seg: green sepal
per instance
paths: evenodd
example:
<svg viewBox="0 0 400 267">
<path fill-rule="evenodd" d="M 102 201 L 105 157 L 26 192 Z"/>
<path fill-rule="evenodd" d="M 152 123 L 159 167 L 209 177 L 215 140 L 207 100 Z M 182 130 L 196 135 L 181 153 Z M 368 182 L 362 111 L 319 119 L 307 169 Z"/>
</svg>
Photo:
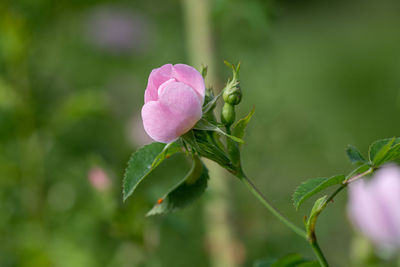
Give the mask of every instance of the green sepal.
<svg viewBox="0 0 400 267">
<path fill-rule="evenodd" d="M 238 138 L 243 139 L 243 138 L 245 134 L 245 130 L 247 126 L 255 112 L 255 107 L 253 107 L 251 111 L 243 118 L 237 121 L 232 127 L 232 135 L 236 136 Z"/>
<path fill-rule="evenodd" d="M 204 80 L 206 78 L 208 70 L 208 66 L 207 65 L 203 65 L 202 63 L 200 72 Z"/>
<path fill-rule="evenodd" d="M 223 92 L 221 91 L 218 95 L 207 101 L 206 102 L 203 107 L 202 110 L 203 114 L 205 114 L 211 111 L 215 108 L 217 100 L 220 98 Z"/>
<path fill-rule="evenodd" d="M 307 180 L 298 186 L 293 195 L 293 203 L 296 209 L 298 209 L 303 202 L 315 194 L 331 186 L 335 185 L 340 184 L 344 181 L 346 177 L 343 175 L 338 175 L 333 177 L 325 178 L 315 178 Z"/>
<path fill-rule="evenodd" d="M 208 131 L 214 131 L 221 134 L 226 136 L 230 138 L 234 141 L 239 143 L 243 143 L 245 142 L 241 139 L 234 136 L 230 135 L 226 133 L 213 123 L 202 118 L 203 119 L 200 119 L 194 127 L 195 130 Z"/>
<path fill-rule="evenodd" d="M 128 160 L 128 165 L 125 171 L 123 182 L 123 200 L 125 201 L 129 196 L 133 194 L 137 187 L 143 179 L 163 161 L 170 156 L 180 151 L 181 151 L 181 146 L 174 142 L 175 143 L 166 144 L 154 142 L 148 145 L 143 146 L 133 153 L 129 161 Z"/>
<path fill-rule="evenodd" d="M 154 206 L 146 215 L 147 216 L 169 213 L 170 212 L 181 209 L 189 205 L 199 198 L 206 190 L 209 177 L 207 168 L 198 157 L 194 157 L 193 162 L 192 168 L 184 179 L 175 186 L 164 196 Z"/>
<path fill-rule="evenodd" d="M 188 148 L 190 150 L 202 157 L 207 158 L 217 163 L 221 166 L 225 168 L 229 171 L 235 170 L 234 169 L 229 158 L 223 150 L 217 145 L 209 141 L 209 132 L 203 131 L 192 130 L 185 134 L 181 138 L 182 140 Z"/>
</svg>

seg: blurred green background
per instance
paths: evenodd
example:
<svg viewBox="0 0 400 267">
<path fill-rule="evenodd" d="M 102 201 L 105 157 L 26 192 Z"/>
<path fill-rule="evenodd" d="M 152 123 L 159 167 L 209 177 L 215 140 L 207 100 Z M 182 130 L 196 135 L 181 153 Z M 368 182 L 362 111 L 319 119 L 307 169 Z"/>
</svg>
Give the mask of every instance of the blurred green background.
<svg viewBox="0 0 400 267">
<path fill-rule="evenodd" d="M 208 230 L 213 227 L 205 212 L 218 196 L 227 202 L 221 207 L 228 216 L 220 225 L 221 229 L 229 229 L 234 243 L 228 244 L 234 266 L 251 266 L 258 258 L 279 257 L 291 252 L 299 252 L 306 257 L 314 257 L 308 245 L 278 222 L 233 177 L 226 175 L 213 175 L 212 180 L 223 180 L 228 189 L 226 194 L 208 193 L 194 205 L 183 211 L 160 217 L 145 218 L 145 214 L 159 198 L 187 172 L 189 164 L 182 155 L 173 157 L 161 165 L 139 188 L 137 194 L 123 204 L 121 190 L 123 172 L 130 155 L 135 149 L 150 141 L 142 129 L 140 115 L 148 75 L 152 69 L 167 63 L 191 63 L 188 35 L 197 36 L 196 28 L 188 28 L 183 1 L 148 0 L 114 1 L 90 0 L 1 0 L 0 8 L 0 266 L 46 267 L 139 266 L 216 266 L 211 249 Z M 244 97 L 238 113 L 244 115 L 255 105 L 256 113 L 249 129 L 244 148 L 244 166 L 248 174 L 273 203 L 300 225 L 312 201 L 296 212 L 291 203 L 291 194 L 299 183 L 307 178 L 330 176 L 352 170 L 343 152 L 347 144 L 355 144 L 366 154 L 368 144 L 376 139 L 399 135 L 400 91 L 400 3 L 396 1 L 338 1 L 209 0 L 207 12 L 212 35 L 213 71 L 218 80 L 213 88 L 220 90 L 231 72 L 222 61 L 242 62 L 241 81 Z M 345 206 L 346 194 L 341 194 L 321 217 L 317 229 L 321 246 L 332 266 L 356 266 L 363 256 L 346 217 Z M 197 67 L 212 62 L 194 62 Z"/>
</svg>

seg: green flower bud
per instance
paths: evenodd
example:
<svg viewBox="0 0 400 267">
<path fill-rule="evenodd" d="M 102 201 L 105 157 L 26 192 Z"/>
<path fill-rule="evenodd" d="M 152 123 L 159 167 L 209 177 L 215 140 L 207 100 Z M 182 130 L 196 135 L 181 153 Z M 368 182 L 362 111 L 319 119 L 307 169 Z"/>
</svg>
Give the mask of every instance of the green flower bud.
<svg viewBox="0 0 400 267">
<path fill-rule="evenodd" d="M 222 123 L 226 126 L 229 126 L 233 124 L 235 120 L 235 109 L 234 105 L 227 103 L 225 103 L 222 109 L 221 118 Z"/>
<path fill-rule="evenodd" d="M 235 85 L 235 86 L 227 88 L 224 92 L 223 95 L 224 102 L 233 105 L 238 105 L 241 101 L 242 97 L 242 93 L 240 88 L 239 85 Z"/>
</svg>

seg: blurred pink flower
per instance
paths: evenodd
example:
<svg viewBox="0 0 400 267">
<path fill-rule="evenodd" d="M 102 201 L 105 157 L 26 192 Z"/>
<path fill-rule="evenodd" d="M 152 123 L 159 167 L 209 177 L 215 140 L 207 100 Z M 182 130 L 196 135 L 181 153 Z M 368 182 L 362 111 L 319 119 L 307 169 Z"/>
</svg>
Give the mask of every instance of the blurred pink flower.
<svg viewBox="0 0 400 267">
<path fill-rule="evenodd" d="M 356 227 L 366 236 L 379 246 L 385 248 L 400 248 L 400 168 L 395 165 L 387 165 L 377 172 L 371 181 L 359 180 L 349 185 L 349 194 L 348 213 L 351 220 Z"/>
<path fill-rule="evenodd" d="M 113 52 L 120 52 L 124 53 L 129 52 L 141 52 L 148 47 L 148 44 L 150 40 L 151 30 L 150 24 L 147 18 L 141 14 L 137 14 L 126 8 L 115 6 L 99 6 L 89 11 L 86 21 L 85 35 L 88 41 L 93 45 L 99 48 Z"/>
<path fill-rule="evenodd" d="M 94 167 L 89 171 L 88 176 L 88 178 L 91 185 L 96 189 L 100 191 L 105 191 L 109 189 L 110 187 L 110 180 L 108 176 L 103 169 L 102 169 L 98 167 Z"/>
<path fill-rule="evenodd" d="M 202 116 L 202 106 L 204 101 L 205 89 L 204 79 L 198 71 L 190 66 L 182 64 L 166 64 L 159 68 L 153 70 L 150 75 L 145 93 L 145 103 L 142 109 L 142 116 L 144 128 L 147 134 L 156 141 L 164 143 L 172 142 L 191 129 Z"/>
</svg>

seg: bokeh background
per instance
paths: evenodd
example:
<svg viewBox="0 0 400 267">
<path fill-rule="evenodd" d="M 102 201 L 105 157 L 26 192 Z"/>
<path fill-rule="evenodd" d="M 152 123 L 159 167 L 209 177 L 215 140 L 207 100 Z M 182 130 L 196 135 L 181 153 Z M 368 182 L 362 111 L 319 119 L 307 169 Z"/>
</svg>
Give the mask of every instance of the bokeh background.
<svg viewBox="0 0 400 267">
<path fill-rule="evenodd" d="M 322 177 L 349 172 L 352 166 L 347 162 L 344 151 L 347 144 L 355 144 L 366 154 L 368 144 L 376 139 L 397 136 L 400 132 L 400 5 L 398 1 L 226 0 L 115 0 L 1 0 L 0 7 L 0 266 L 47 267 L 140 266 L 251 266 L 258 259 L 279 257 L 291 252 L 300 252 L 304 257 L 313 258 L 312 252 L 306 243 L 273 218 L 237 180 L 213 166 L 210 189 L 200 201 L 183 211 L 160 217 L 145 218 L 145 214 L 159 198 L 189 170 L 189 163 L 182 155 L 174 156 L 154 171 L 126 203 L 122 203 L 121 187 L 124 169 L 131 153 L 149 141 L 141 126 L 140 112 L 148 75 L 152 69 L 167 63 L 209 64 L 215 91 L 221 88 L 231 72 L 222 61 L 242 62 L 241 81 L 244 98 L 238 113 L 244 115 L 255 105 L 256 111 L 247 135 L 243 154 L 245 170 L 252 179 L 277 207 L 300 225 L 313 201 L 296 212 L 291 203 L 291 194 L 299 183 L 307 178 Z M 395 266 L 394 260 L 385 263 L 368 252 L 370 248 L 364 240 L 356 235 L 346 217 L 344 192 L 321 216 L 317 228 L 321 246 L 332 266 Z"/>
</svg>

